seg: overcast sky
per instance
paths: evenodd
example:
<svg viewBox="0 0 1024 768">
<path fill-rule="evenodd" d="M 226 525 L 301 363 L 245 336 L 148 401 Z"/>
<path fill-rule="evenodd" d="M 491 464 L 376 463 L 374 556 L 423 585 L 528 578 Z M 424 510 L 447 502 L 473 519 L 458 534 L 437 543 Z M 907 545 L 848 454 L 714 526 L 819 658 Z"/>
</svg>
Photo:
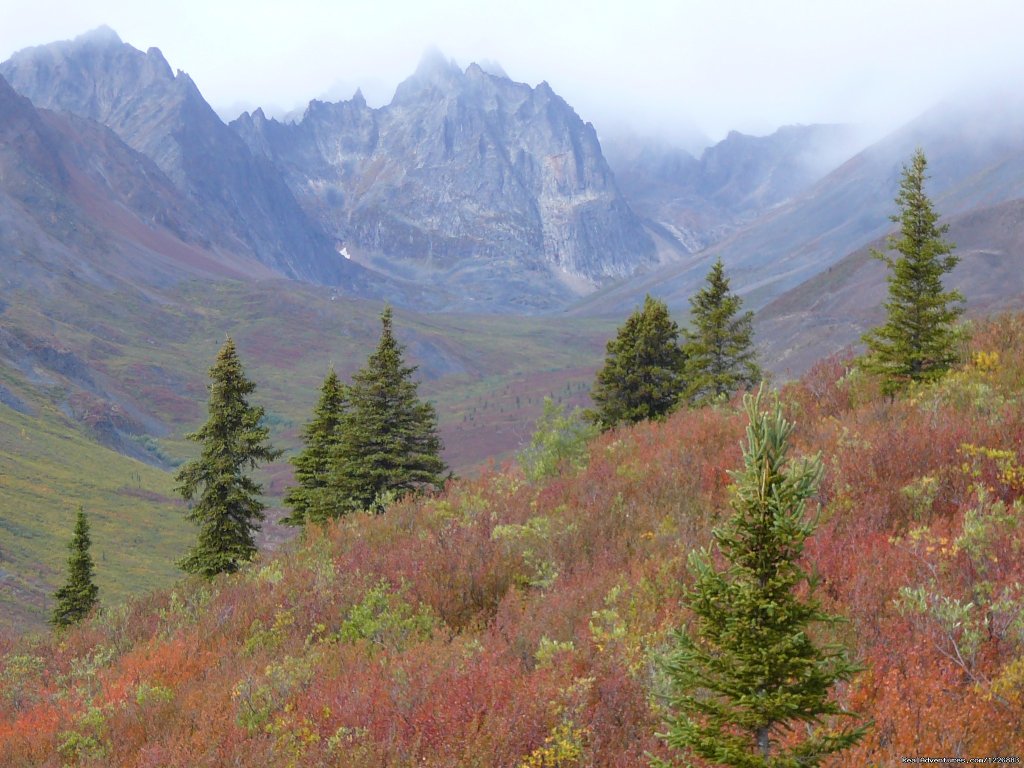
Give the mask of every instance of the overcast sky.
<svg viewBox="0 0 1024 768">
<path fill-rule="evenodd" d="M 499 4 L 482 0 L 166 0 L 0 0 L 0 60 L 25 47 L 72 37 L 105 23 L 140 50 L 158 46 L 173 68 L 188 71 L 210 103 L 224 115 L 259 105 L 278 115 L 318 97 L 347 98 L 360 85 L 372 106 L 388 102 L 397 83 L 412 73 L 426 48 L 435 47 L 464 67 L 473 61 L 497 61 L 513 79 L 534 85 L 544 79 L 603 134 L 626 127 L 667 136 L 686 135 L 693 126 L 716 141 L 731 129 L 763 135 L 786 123 L 873 122 L 895 127 L 945 95 L 989 80 L 1019 83 L 1024 72 L 1024 3 L 1019 0 L 621 0 L 508 0 Z"/>
</svg>

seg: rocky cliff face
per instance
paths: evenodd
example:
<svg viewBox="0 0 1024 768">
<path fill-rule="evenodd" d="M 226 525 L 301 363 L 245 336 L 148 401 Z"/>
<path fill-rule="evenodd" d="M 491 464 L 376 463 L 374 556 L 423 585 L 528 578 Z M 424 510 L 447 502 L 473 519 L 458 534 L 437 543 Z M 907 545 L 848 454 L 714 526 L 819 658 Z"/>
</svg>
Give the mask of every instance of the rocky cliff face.
<svg viewBox="0 0 1024 768">
<path fill-rule="evenodd" d="M 618 190 L 595 133 L 545 82 L 533 88 L 472 65 L 464 71 L 436 54 L 427 57 L 414 75 L 399 86 L 390 105 L 372 110 L 358 92 L 351 101 L 336 103 L 311 102 L 301 122 L 290 124 L 267 119 L 261 111 L 244 115 L 231 125 L 252 149 L 277 165 L 308 212 L 348 250 L 419 269 L 426 267 L 453 280 L 473 273 L 481 283 L 493 278 L 547 282 L 553 273 L 576 292 L 631 272 L 654 259 L 653 243 Z"/>
<path fill-rule="evenodd" d="M 151 159 L 169 179 L 219 224 L 208 232 L 213 247 L 234 253 L 247 253 L 284 275 L 331 284 L 360 281 L 359 269 L 339 258 L 330 239 L 308 219 L 274 169 L 265 161 L 254 156 L 236 134 L 217 117 L 186 73 L 173 73 L 159 50 L 152 48 L 146 54 L 122 42 L 112 30 L 102 28 L 74 40 L 23 50 L 0 66 L 1 73 L 19 93 L 29 98 L 36 106 L 69 113 L 101 123 L 114 131 L 126 144 Z"/>
</svg>

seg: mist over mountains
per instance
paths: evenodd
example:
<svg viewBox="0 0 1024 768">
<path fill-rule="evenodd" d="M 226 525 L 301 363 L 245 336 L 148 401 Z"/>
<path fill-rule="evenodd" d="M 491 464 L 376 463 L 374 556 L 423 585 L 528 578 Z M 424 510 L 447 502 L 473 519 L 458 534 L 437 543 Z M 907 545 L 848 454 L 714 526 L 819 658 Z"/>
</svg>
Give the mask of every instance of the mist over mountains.
<svg viewBox="0 0 1024 768">
<path fill-rule="evenodd" d="M 210 250 L 249 257 L 285 276 L 343 288 L 358 295 L 384 294 L 393 300 L 496 311 L 552 309 L 603 282 L 627 276 L 653 259 L 654 246 L 616 187 L 594 132 L 544 83 L 535 90 L 474 66 L 463 72 L 438 56 L 428 57 L 385 109 L 370 110 L 360 96 L 341 104 L 312 103 L 299 126 L 267 121 L 260 111 L 224 126 L 185 73 L 172 73 L 159 50 L 137 51 L 106 28 L 70 41 L 21 51 L 0 67 L 0 74 L 38 107 L 69 113 L 104 125 L 158 166 L 181 194 L 217 223 L 206 227 Z M 355 262 L 374 266 L 373 276 Z"/>
<path fill-rule="evenodd" d="M 853 133 L 840 126 L 791 127 L 763 139 L 733 134 L 698 157 L 637 139 L 613 142 L 610 165 L 595 130 L 545 83 L 533 87 L 511 81 L 497 65 L 459 67 L 436 52 L 427 55 L 386 106 L 371 109 L 360 94 L 340 103 L 311 102 L 300 120 L 280 122 L 255 109 L 226 126 L 204 100 L 196 84 L 184 72 L 173 73 L 159 50 L 138 51 L 103 27 L 76 39 L 20 51 L 0 66 L 0 75 L 37 107 L 101 124 L 163 173 L 157 198 L 188 214 L 171 234 L 201 254 L 215 272 L 271 273 L 428 309 L 497 312 L 539 312 L 565 309 L 580 297 L 688 256 L 721 241 L 814 182 L 851 147 Z"/>
<path fill-rule="evenodd" d="M 796 196 L 838 166 L 862 146 L 861 132 L 852 126 L 836 125 L 784 126 L 769 136 L 757 137 L 731 132 L 725 139 L 695 155 L 675 145 L 636 136 L 613 135 L 604 145 L 623 192 L 651 227 L 663 232 L 686 253 L 695 253 L 715 244 L 749 223 L 761 213 Z"/>
<path fill-rule="evenodd" d="M 712 261 L 720 256 L 750 309 L 765 309 L 761 340 L 767 366 L 795 373 L 819 355 L 854 341 L 885 294 L 880 278 L 842 283 L 859 271 L 837 266 L 859 258 L 888 231 L 900 166 L 918 145 L 931 161 L 929 189 L 942 213 L 973 223 L 962 273 L 971 275 L 967 298 L 974 310 L 1015 302 L 1018 289 L 1006 272 L 1019 256 L 1014 201 L 1024 197 L 1024 108 L 1019 97 L 978 93 L 946 102 L 866 148 L 859 130 L 841 125 L 789 126 L 761 138 L 734 133 L 697 155 L 662 141 L 618 134 L 605 140 L 547 85 L 516 84 L 496 64 L 458 66 L 437 52 L 429 53 L 384 107 L 371 108 L 359 92 L 346 101 L 313 101 L 295 120 L 273 120 L 258 109 L 225 125 L 186 73 L 172 72 L 159 49 L 140 52 L 103 27 L 78 38 L 20 51 L 0 66 L 3 182 L 0 186 L 1 250 L 10 299 L 103 336 L 117 336 L 114 326 L 95 322 L 97 290 L 175 305 L 189 280 L 287 280 L 325 287 L 332 298 L 384 300 L 419 311 L 624 317 L 651 292 L 682 316 Z M 0 315 L 6 363 L 41 380 L 65 375 L 46 362 L 77 354 L 83 374 L 74 386 L 118 407 L 124 424 L 106 429 L 107 441 L 128 450 L 124 437 L 152 423 L 153 410 L 115 382 L 107 384 L 78 348 L 7 312 Z M 833 334 L 813 334 L 818 325 L 844 329 Z M 863 311 L 849 313 L 849 293 Z M 989 260 L 973 268 L 975 250 Z"/>
<path fill-rule="evenodd" d="M 980 92 L 942 104 L 867 148 L 857 128 L 839 125 L 786 126 L 763 138 L 734 133 L 697 155 L 662 141 L 620 134 L 605 140 L 544 82 L 535 87 L 513 81 L 493 62 L 461 68 L 436 51 L 428 54 L 387 105 L 372 109 L 359 92 L 345 102 L 312 101 L 299 118 L 277 121 L 256 108 L 225 125 L 186 73 L 172 72 L 159 49 L 137 50 L 104 27 L 76 38 L 20 51 L 0 65 L 10 133 L 20 138 L 4 147 L 11 169 L 3 185 L 9 209 L 32 186 L 47 193 L 21 201 L 27 215 L 12 218 L 5 259 L 25 262 L 26 227 L 41 227 L 35 257 L 76 260 L 93 276 L 102 272 L 158 284 L 197 276 L 260 279 L 279 276 L 430 311 L 625 315 L 650 291 L 681 312 L 714 258 L 722 257 L 749 306 L 760 309 L 886 233 L 901 162 L 919 145 L 927 150 L 932 174 L 930 189 L 943 213 L 960 216 L 1024 196 L 1021 99 Z M 38 202 L 61 205 L 62 215 L 40 216 Z"/>
<path fill-rule="evenodd" d="M 310 224 L 278 175 L 266 164 L 253 157 L 211 109 L 186 73 L 173 73 L 158 49 L 143 53 L 122 42 L 111 29 L 102 28 L 72 41 L 20 51 L 0 67 L 0 73 L 16 90 L 41 108 L 68 113 L 103 124 L 133 149 L 150 159 L 188 199 L 201 208 L 215 225 L 205 227 L 212 248 L 244 253 L 285 276 L 333 284 L 343 281 L 351 267 L 334 257 L 330 241 Z"/>
<path fill-rule="evenodd" d="M 890 230 L 901 166 L 917 147 L 925 148 L 929 163 L 928 192 L 943 216 L 960 216 L 1024 197 L 1024 143 L 1020 140 L 1024 106 L 1019 96 L 995 95 L 942 103 L 900 129 L 854 154 L 825 175 L 758 214 L 688 260 L 682 259 L 584 299 L 570 311 L 585 313 L 620 313 L 632 306 L 648 291 L 663 297 L 671 307 L 685 311 L 689 297 L 715 258 L 721 257 L 750 306 L 757 310 L 871 243 L 882 244 L 880 239 Z M 993 276 L 993 284 L 976 296 L 966 295 L 976 311 L 984 309 L 991 295 L 1007 296 L 1012 285 L 1000 285 Z M 858 300 L 878 307 L 886 292 L 881 284 L 876 291 Z M 992 242 L 1006 242 L 1006 238 L 991 232 Z M 981 217 L 986 220 L 1006 222 L 1005 217 Z M 1020 258 L 1016 251 L 1004 253 L 1006 258 Z M 817 347 L 818 353 L 838 346 Z"/>
</svg>

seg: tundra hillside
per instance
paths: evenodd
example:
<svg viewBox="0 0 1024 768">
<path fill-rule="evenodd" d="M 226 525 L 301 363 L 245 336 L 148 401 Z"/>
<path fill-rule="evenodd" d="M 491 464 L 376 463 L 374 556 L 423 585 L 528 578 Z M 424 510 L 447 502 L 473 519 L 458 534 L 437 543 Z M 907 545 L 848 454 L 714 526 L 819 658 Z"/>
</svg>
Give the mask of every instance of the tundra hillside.
<svg viewBox="0 0 1024 768">
<path fill-rule="evenodd" d="M 529 482 L 515 466 L 452 484 L 440 495 L 399 502 L 381 516 L 356 515 L 307 533 L 277 554 L 210 581 L 195 577 L 122 606 L 109 606 L 62 636 L 7 638 L 0 647 L 0 764 L 22 766 L 632 766 L 672 756 L 655 734 L 664 729 L 662 658 L 674 630 L 691 621 L 679 600 L 691 578 L 685 561 L 729 512 L 730 470 L 738 467 L 745 420 L 735 402 L 607 432 L 590 443 L 588 466 Z M 836 759 L 840 765 L 892 764 L 913 755 L 1020 755 L 1024 747 L 1024 613 L 1021 507 L 1024 490 L 1024 316 L 1010 315 L 977 324 L 965 363 L 940 381 L 891 400 L 868 378 L 832 357 L 780 392 L 786 416 L 795 422 L 794 452 L 824 455 L 819 527 L 804 550 L 805 566 L 817 572 L 823 609 L 849 619 L 822 631 L 821 641 L 843 643 L 864 668 L 835 692 L 843 706 L 874 720 L 866 738 Z"/>
</svg>

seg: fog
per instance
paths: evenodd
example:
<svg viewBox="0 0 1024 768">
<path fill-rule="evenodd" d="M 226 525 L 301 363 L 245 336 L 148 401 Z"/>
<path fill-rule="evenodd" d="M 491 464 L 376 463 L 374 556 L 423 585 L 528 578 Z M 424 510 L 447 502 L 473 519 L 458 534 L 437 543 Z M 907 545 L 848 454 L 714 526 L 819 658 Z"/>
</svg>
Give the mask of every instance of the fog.
<svg viewBox="0 0 1024 768">
<path fill-rule="evenodd" d="M 1024 4 L 1007 0 L 974 0 L 970 3 L 938 0 L 863 0 L 822 3 L 818 0 L 717 0 L 612 2 L 567 0 L 497 4 L 453 0 L 351 3 L 322 0 L 295 0 L 287 4 L 265 0 L 185 0 L 157 5 L 130 0 L 92 0 L 88 2 L 0 0 L 0 60 L 24 47 L 67 39 L 105 23 L 136 48 L 159 47 L 172 66 L 188 72 L 213 106 L 228 119 L 257 105 L 278 116 L 303 107 L 312 98 L 348 99 L 358 86 L 375 107 L 389 101 L 397 83 L 412 73 L 425 49 L 436 47 L 464 67 L 474 61 L 489 61 L 514 79 L 535 85 L 544 79 L 604 135 L 616 132 L 651 134 L 692 148 L 721 138 L 730 130 L 763 135 L 784 124 L 854 122 L 881 132 L 905 122 L 944 97 L 986 84 L 1019 82 L 1024 70 L 1018 31 L 1024 26 Z"/>
</svg>

